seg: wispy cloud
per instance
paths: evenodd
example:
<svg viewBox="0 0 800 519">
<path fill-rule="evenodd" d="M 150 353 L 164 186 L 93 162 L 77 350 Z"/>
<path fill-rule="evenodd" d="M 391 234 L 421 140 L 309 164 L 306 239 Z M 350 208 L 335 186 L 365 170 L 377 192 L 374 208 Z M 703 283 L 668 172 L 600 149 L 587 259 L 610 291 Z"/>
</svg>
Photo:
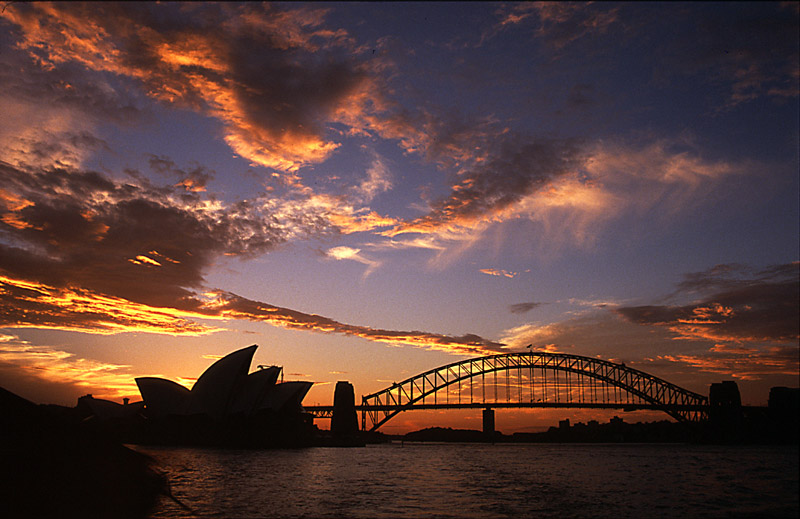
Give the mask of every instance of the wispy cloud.
<svg viewBox="0 0 800 519">
<path fill-rule="evenodd" d="M 501 351 L 503 344 L 485 339 L 473 334 L 454 336 L 418 331 L 403 331 L 380 329 L 370 327 L 346 324 L 318 315 L 308 314 L 251 300 L 223 291 L 214 292 L 215 300 L 206 304 L 205 311 L 218 316 L 233 319 L 243 319 L 266 323 L 291 329 L 328 333 L 338 333 L 358 337 L 377 342 L 399 345 L 405 345 L 460 354 L 484 354 L 494 351 Z"/>
<path fill-rule="evenodd" d="M 530 311 L 547 303 L 539 302 L 526 302 L 520 303 L 513 304 L 509 306 L 509 312 L 516 314 L 524 314 Z"/>
<path fill-rule="evenodd" d="M 515 4 L 503 5 L 495 12 L 499 20 L 482 35 L 480 45 L 503 31 L 524 27 L 532 27 L 534 35 L 547 43 L 549 47 L 558 50 L 579 39 L 589 36 L 596 37 L 609 31 L 609 28 L 617 22 L 619 7 L 593 3 L 559 2 L 525 2 Z"/>
<path fill-rule="evenodd" d="M 362 278 L 365 278 L 381 265 L 379 261 L 368 258 L 361 254 L 361 250 L 345 246 L 339 246 L 327 250 L 325 253 L 327 257 L 337 260 L 349 260 L 361 263 L 367 266 Z"/>
<path fill-rule="evenodd" d="M 623 217 L 653 213 L 674 216 L 701 200 L 722 179 L 743 171 L 744 166 L 706 159 L 688 144 L 659 139 L 644 145 L 609 141 L 592 144 L 561 141 L 526 140 L 517 135 L 461 171 L 449 195 L 432 203 L 426 215 L 400 223 L 381 234 L 393 237 L 406 234 L 428 236 L 431 242 L 446 247 L 459 244 L 468 246 L 493 225 L 512 220 L 524 219 L 540 224 L 537 238 L 554 250 L 565 245 L 592 246 L 607 225 Z"/>
<path fill-rule="evenodd" d="M 500 277 L 513 278 L 515 277 L 520 273 L 516 272 L 499 269 L 487 268 L 485 269 L 479 269 L 479 272 L 490 275 Z"/>
<path fill-rule="evenodd" d="M 675 24 L 679 31 L 656 52 L 656 59 L 660 66 L 655 75 L 662 81 L 686 81 L 687 76 L 699 79 L 710 89 L 719 89 L 719 102 L 713 111 L 718 115 L 745 103 L 760 99 L 769 99 L 781 102 L 800 95 L 800 72 L 797 65 L 800 54 L 797 43 L 798 33 L 798 16 L 788 4 L 784 7 L 776 5 L 776 9 L 758 13 L 758 23 L 753 23 L 753 12 L 746 7 L 728 9 L 724 20 L 713 10 L 684 14 L 692 18 Z"/>
<path fill-rule="evenodd" d="M 758 380 L 768 375 L 783 375 L 796 376 L 798 372 L 798 356 L 796 347 L 786 346 L 773 346 L 761 349 L 754 349 L 746 351 L 727 351 L 719 346 L 715 346 L 706 353 L 699 355 L 661 355 L 656 358 L 660 361 L 665 361 L 679 365 L 686 365 L 703 372 L 721 374 L 743 380 Z"/>
<path fill-rule="evenodd" d="M 138 395 L 138 391 L 130 370 L 130 366 L 106 363 L 79 357 L 73 354 L 49 347 L 29 345 L 14 336 L 0 334 L 0 370 L 4 375 L 4 386 L 25 387 L 29 385 L 54 384 L 59 386 L 72 397 L 90 392 L 101 398 L 116 399 L 126 396 Z"/>
</svg>

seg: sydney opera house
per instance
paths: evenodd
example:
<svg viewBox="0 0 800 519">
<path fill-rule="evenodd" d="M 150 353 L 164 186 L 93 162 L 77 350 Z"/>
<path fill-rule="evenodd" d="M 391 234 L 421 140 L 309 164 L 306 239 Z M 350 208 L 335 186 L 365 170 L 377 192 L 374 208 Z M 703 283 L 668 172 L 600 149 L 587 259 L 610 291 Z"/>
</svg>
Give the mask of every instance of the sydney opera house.
<svg viewBox="0 0 800 519">
<path fill-rule="evenodd" d="M 147 444 L 248 447 L 299 446 L 312 442 L 316 432 L 312 417 L 304 412 L 301 403 L 313 383 L 301 381 L 278 382 L 282 368 L 278 366 L 261 367 L 252 373 L 248 373 L 257 344 L 229 354 L 218 360 L 201 375 L 191 389 L 166 379 L 151 377 L 136 378 L 143 401 L 122 405 L 85 396 L 81 404 L 99 418 L 124 423 L 124 440 L 134 443 Z"/>
<path fill-rule="evenodd" d="M 206 415 L 217 420 L 236 415 L 250 416 L 262 411 L 281 412 L 301 412 L 301 401 L 314 383 L 308 382 L 296 382 L 276 383 L 282 369 L 275 365 L 247 374 L 257 346 L 253 345 L 229 354 L 217 361 L 202 374 L 190 390 L 183 386 L 166 379 L 150 377 L 137 378 L 136 382 L 142 396 L 147 416 L 151 418 L 170 416 Z"/>
</svg>

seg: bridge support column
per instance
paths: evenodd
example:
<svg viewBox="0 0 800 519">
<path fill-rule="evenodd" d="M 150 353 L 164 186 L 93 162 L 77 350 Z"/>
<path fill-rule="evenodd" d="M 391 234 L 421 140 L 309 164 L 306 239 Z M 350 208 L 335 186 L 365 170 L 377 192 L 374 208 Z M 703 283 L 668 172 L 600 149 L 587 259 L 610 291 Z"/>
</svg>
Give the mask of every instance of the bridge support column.
<svg viewBox="0 0 800 519">
<path fill-rule="evenodd" d="M 339 381 L 336 385 L 334 395 L 334 407 L 331 422 L 331 432 L 334 437 L 338 438 L 342 438 L 355 436 L 358 432 L 358 423 L 355 408 L 355 399 L 353 385 L 346 381 Z"/>
<path fill-rule="evenodd" d="M 493 438 L 495 433 L 495 412 L 492 408 L 488 408 L 483 410 L 482 414 L 483 416 L 483 431 L 484 435 L 488 438 Z"/>
</svg>

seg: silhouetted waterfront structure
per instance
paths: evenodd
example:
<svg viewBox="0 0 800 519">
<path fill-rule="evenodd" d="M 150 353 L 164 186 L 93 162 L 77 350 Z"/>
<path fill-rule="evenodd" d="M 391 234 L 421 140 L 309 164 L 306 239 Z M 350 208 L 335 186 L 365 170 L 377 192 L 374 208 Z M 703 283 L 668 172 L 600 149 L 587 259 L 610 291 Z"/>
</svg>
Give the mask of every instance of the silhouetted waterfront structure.
<svg viewBox="0 0 800 519">
<path fill-rule="evenodd" d="M 773 388 L 769 407 L 743 406 L 735 381 L 724 381 L 710 385 L 708 398 L 624 365 L 582 356 L 534 352 L 497 355 L 461 361 L 431 370 L 362 398 L 362 405 L 356 405 L 354 387 L 347 381 L 337 382 L 333 405 L 302 407 L 302 400 L 312 382 L 276 383 L 281 369 L 275 365 L 247 374 L 256 345 L 228 354 L 203 373 L 191 390 L 165 379 L 137 378 L 146 405 L 141 411 L 141 401 L 122 405 L 84 397 L 79 405 L 101 423 L 121 424 L 133 416 L 126 427 L 118 426 L 128 442 L 208 446 L 257 447 L 316 445 L 344 446 L 361 445 L 365 441 L 383 441 L 384 435 L 366 439 L 381 425 L 400 412 L 418 409 L 483 409 L 483 441 L 495 441 L 495 411 L 510 408 L 578 408 L 663 411 L 687 426 L 678 429 L 683 440 L 713 443 L 796 443 L 798 402 L 796 388 Z M 619 430 L 613 441 L 626 441 L 630 428 L 616 416 L 608 426 Z M 313 417 L 332 419 L 330 433 L 321 432 L 313 425 Z M 558 428 L 567 431 L 588 426 L 581 424 L 571 427 L 567 418 Z M 362 412 L 362 428 L 359 432 L 356 412 Z"/>
<path fill-rule="evenodd" d="M 800 437 L 800 388 L 774 387 L 770 391 L 768 405 L 768 416 L 772 429 L 771 433 L 776 441 L 782 443 L 798 442 L 798 437 Z"/>
<path fill-rule="evenodd" d="M 166 379 L 147 377 L 135 379 L 144 400 L 143 419 L 132 429 L 129 441 L 145 444 L 186 445 L 220 447 L 271 447 L 312 445 L 317 437 L 312 417 L 303 411 L 302 402 L 313 382 L 277 382 L 282 367 L 270 366 L 247 374 L 257 346 L 253 345 L 231 353 L 218 360 L 199 377 L 191 390 Z"/>
<path fill-rule="evenodd" d="M 352 384 L 346 381 L 338 381 L 335 387 L 334 396 L 334 404 L 332 412 L 330 434 L 331 432 L 331 441 L 324 443 L 333 446 L 364 446 L 364 441 L 358 427 L 358 423 L 355 405 L 355 393 Z"/>
</svg>

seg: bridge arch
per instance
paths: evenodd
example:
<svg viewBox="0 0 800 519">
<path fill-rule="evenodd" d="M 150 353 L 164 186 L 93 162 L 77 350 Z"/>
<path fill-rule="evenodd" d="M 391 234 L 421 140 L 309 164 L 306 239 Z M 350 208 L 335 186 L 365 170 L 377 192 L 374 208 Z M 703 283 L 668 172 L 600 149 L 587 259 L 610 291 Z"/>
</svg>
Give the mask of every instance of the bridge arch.
<svg viewBox="0 0 800 519">
<path fill-rule="evenodd" d="M 432 409 L 478 407 L 550 407 L 652 409 L 663 411 L 679 421 L 698 421 L 706 419 L 708 398 L 649 374 L 624 365 L 600 359 L 570 354 L 535 352 L 520 352 L 493 355 L 459 361 L 424 372 L 374 393 L 362 397 L 362 430 L 375 430 L 401 412 L 414 409 Z M 497 375 L 505 371 L 505 401 L 498 401 Z M 494 401 L 486 401 L 486 375 L 494 375 Z M 475 377 L 481 377 L 482 394 L 477 399 L 473 393 Z M 529 376 L 524 383 L 531 386 L 523 402 L 523 373 Z M 469 381 L 469 395 L 462 398 L 464 381 Z M 456 402 L 450 402 L 451 389 L 456 386 Z M 514 386 L 510 385 L 511 374 L 517 371 Z M 511 399 L 511 391 L 517 391 L 518 400 Z M 443 389 L 447 390 L 443 399 L 438 396 Z M 538 385 L 540 398 L 535 399 Z"/>
</svg>

